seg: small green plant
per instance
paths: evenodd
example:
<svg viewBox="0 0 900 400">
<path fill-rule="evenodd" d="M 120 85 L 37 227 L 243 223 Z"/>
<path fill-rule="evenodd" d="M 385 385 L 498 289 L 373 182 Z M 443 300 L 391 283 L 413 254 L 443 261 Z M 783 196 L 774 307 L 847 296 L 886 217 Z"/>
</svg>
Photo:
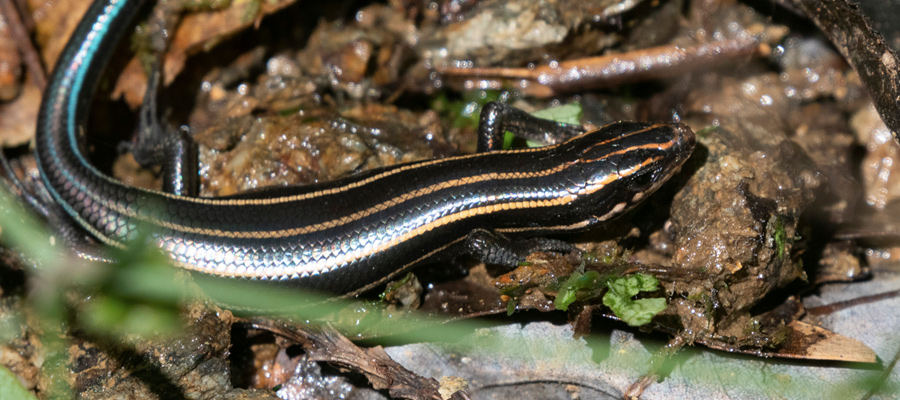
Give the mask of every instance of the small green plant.
<svg viewBox="0 0 900 400">
<path fill-rule="evenodd" d="M 574 302 L 578 300 L 584 300 L 598 296 L 601 291 L 605 288 L 599 273 L 595 271 L 589 271 L 582 273 L 576 271 L 565 281 L 561 284 L 557 295 L 554 301 L 554 305 L 557 310 L 567 311 L 569 306 Z"/>
<path fill-rule="evenodd" d="M 659 282 L 655 277 L 644 274 L 634 274 L 625 276 L 612 277 L 606 282 L 609 289 L 603 298 L 603 304 L 608 307 L 620 318 L 630 326 L 639 326 L 647 324 L 657 314 L 666 308 L 666 298 L 631 299 L 640 292 L 652 292 L 658 290 Z"/>
<path fill-rule="evenodd" d="M 787 239 L 784 223 L 781 217 L 776 217 L 774 231 L 774 240 L 776 247 L 779 260 L 783 259 L 785 250 L 786 249 Z"/>
<path fill-rule="evenodd" d="M 561 106 L 544 109 L 532 113 L 534 116 L 556 122 L 575 125 L 579 125 L 583 112 L 583 108 L 579 102 L 573 102 Z M 504 138 L 504 149 L 510 148 L 514 137 L 511 132 L 506 132 Z M 540 147 L 544 144 L 527 139 L 526 143 L 528 147 Z"/>
</svg>

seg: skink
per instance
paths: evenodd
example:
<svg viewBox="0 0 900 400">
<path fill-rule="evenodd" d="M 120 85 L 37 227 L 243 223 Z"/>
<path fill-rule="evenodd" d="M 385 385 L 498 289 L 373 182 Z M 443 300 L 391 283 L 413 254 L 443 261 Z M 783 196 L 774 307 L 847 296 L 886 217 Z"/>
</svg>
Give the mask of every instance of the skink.
<svg viewBox="0 0 900 400">
<path fill-rule="evenodd" d="M 88 163 L 82 141 L 88 108 L 108 58 L 144 0 L 97 0 L 89 9 L 59 59 L 41 105 L 35 147 L 41 178 L 54 203 L 93 237 L 112 246 L 125 247 L 144 229 L 149 229 L 151 241 L 169 255 L 175 265 L 196 272 L 224 277 L 284 281 L 303 287 L 341 293 L 370 288 L 462 241 L 475 228 L 510 234 L 548 234 L 584 230 L 622 214 L 655 190 L 679 168 L 694 149 L 694 135 L 690 128 L 679 124 L 616 123 L 548 147 L 498 151 L 488 136 L 480 145 L 483 153 L 401 165 L 309 187 L 286 187 L 232 198 L 206 198 L 182 196 L 131 187 L 109 177 Z M 489 126 L 496 114 L 482 117 L 482 125 Z"/>
</svg>

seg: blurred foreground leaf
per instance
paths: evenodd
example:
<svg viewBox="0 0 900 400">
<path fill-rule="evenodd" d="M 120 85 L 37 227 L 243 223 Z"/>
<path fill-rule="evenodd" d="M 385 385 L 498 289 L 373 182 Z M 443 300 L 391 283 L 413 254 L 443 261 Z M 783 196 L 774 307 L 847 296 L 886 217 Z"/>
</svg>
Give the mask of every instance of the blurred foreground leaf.
<svg viewBox="0 0 900 400">
<path fill-rule="evenodd" d="M 37 398 L 23 386 L 16 376 L 4 366 L 0 365 L 0 399 L 5 399 L 36 400 Z"/>
</svg>

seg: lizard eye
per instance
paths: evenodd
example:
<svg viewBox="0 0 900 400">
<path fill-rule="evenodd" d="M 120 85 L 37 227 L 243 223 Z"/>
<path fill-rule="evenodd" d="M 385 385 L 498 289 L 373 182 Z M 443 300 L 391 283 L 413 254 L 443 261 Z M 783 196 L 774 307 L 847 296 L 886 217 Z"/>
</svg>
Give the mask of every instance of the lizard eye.
<svg viewBox="0 0 900 400">
<path fill-rule="evenodd" d="M 649 171 L 642 172 L 629 178 L 628 181 L 628 187 L 634 192 L 641 192 L 650 189 L 656 181 L 656 175 L 655 171 L 647 170 Z"/>
</svg>

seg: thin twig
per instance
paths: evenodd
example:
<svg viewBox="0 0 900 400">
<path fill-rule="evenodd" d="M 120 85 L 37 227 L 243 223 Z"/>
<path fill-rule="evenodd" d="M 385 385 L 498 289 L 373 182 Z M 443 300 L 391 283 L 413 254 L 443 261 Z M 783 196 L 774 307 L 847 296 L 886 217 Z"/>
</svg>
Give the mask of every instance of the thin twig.
<svg viewBox="0 0 900 400">
<path fill-rule="evenodd" d="M 531 68 L 480 68 L 440 67 L 436 69 L 446 77 L 451 78 L 494 80 L 501 80 L 517 85 L 522 85 L 522 81 L 543 86 L 547 95 L 591 89 L 606 88 L 636 82 L 677 76 L 693 70 L 707 69 L 742 60 L 761 52 L 765 45 L 760 44 L 756 39 L 748 37 L 714 42 L 690 47 L 669 46 L 661 46 L 624 53 L 565 61 Z M 532 89 L 532 93 L 540 95 L 542 91 Z"/>
<path fill-rule="evenodd" d="M 879 301 L 900 297 L 900 290 L 896 290 L 867 296 L 863 296 L 844 301 L 840 301 L 820 306 L 807 308 L 806 312 L 812 315 L 817 315 L 830 314 L 845 309 L 860 305 L 872 303 Z"/>
<path fill-rule="evenodd" d="M 420 376 L 405 368 L 389 357 L 380 345 L 365 349 L 357 346 L 331 326 L 318 326 L 308 325 L 299 330 L 297 326 L 290 327 L 282 326 L 266 321 L 256 320 L 250 322 L 250 326 L 268 331 L 301 344 L 305 349 L 310 360 L 335 363 L 362 373 L 376 389 L 388 389 L 390 396 L 411 399 L 442 399 L 438 390 L 440 386 L 437 380 Z M 470 399 L 465 392 L 456 392 L 449 398 L 457 400 Z"/>
</svg>

